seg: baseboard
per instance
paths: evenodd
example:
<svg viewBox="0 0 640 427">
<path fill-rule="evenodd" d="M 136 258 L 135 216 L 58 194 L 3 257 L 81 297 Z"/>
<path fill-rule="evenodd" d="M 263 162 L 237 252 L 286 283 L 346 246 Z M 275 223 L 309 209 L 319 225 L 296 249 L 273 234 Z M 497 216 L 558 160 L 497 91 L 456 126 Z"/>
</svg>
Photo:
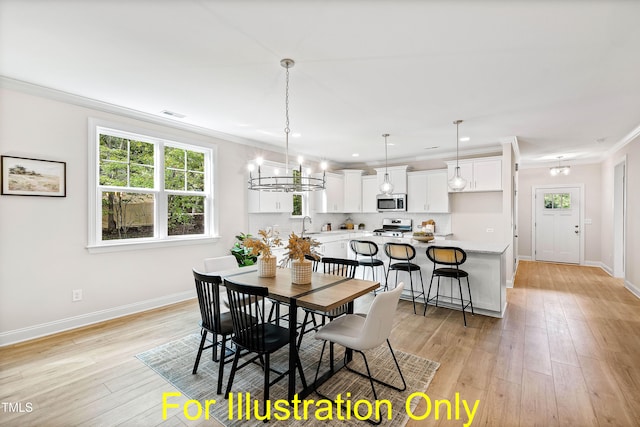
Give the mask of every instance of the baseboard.
<svg viewBox="0 0 640 427">
<path fill-rule="evenodd" d="M 521 261 L 531 261 L 532 259 L 532 257 L 530 256 L 518 256 L 517 258 L 518 262 Z"/>
<path fill-rule="evenodd" d="M 625 280 L 624 284 L 625 288 L 629 290 L 632 293 L 638 298 L 640 299 L 640 287 L 637 286 L 633 284 L 627 280 Z"/>
<path fill-rule="evenodd" d="M 0 333 L 0 347 L 25 341 L 93 324 L 136 313 L 141 312 L 187 300 L 195 297 L 195 291 L 184 292 L 161 297 L 126 305 L 67 318 L 15 330 Z"/>
</svg>

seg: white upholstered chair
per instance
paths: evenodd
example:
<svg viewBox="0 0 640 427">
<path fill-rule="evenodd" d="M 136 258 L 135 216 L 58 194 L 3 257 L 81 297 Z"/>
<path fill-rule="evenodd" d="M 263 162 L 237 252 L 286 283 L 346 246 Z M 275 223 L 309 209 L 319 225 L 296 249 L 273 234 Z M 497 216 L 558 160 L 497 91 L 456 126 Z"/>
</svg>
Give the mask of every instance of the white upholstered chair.
<svg viewBox="0 0 640 427">
<path fill-rule="evenodd" d="M 391 291 L 378 293 L 375 297 L 366 316 L 351 314 L 336 318 L 316 332 L 315 338 L 324 340 L 320 358 L 316 372 L 315 382 L 317 382 L 318 375 L 327 341 L 338 344 L 361 354 L 367 371 L 366 374 L 350 369 L 345 358 L 345 368 L 369 379 L 375 400 L 379 399 L 374 386 L 374 381 L 399 391 L 406 390 L 406 383 L 388 338 L 389 338 L 393 324 L 393 319 L 400 296 L 404 287 L 402 281 Z M 399 387 L 384 382 L 372 377 L 364 351 L 380 346 L 386 341 L 402 382 L 403 386 Z M 382 418 L 379 413 L 379 419 L 368 421 L 374 424 L 379 424 Z M 322 395 L 317 389 L 316 391 L 319 395 L 330 400 L 330 398 Z"/>
</svg>

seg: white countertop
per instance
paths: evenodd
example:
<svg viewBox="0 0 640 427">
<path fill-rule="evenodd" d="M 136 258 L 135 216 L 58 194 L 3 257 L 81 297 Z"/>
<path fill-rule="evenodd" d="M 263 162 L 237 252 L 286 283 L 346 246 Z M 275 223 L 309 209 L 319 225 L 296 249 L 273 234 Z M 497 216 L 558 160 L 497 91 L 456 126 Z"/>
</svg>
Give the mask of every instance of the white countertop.
<svg viewBox="0 0 640 427">
<path fill-rule="evenodd" d="M 501 244 L 481 242 L 477 242 L 453 240 L 434 240 L 428 243 L 421 242 L 408 238 L 403 240 L 417 248 L 426 248 L 429 246 L 451 246 L 458 247 L 467 252 L 497 254 L 501 254 L 506 251 L 509 245 L 507 244 Z"/>
</svg>

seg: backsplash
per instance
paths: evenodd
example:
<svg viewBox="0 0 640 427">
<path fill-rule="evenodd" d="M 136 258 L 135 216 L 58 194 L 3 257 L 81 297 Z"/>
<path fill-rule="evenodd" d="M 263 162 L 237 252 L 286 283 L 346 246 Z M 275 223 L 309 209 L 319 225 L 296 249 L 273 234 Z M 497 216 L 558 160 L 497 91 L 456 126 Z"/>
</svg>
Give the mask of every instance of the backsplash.
<svg viewBox="0 0 640 427">
<path fill-rule="evenodd" d="M 397 212 L 393 213 L 377 213 L 329 214 L 317 213 L 309 215 L 312 220 L 310 225 L 307 219 L 307 231 L 320 232 L 323 225 L 330 222 L 334 231 L 340 229 L 340 225 L 344 223 L 347 218 L 351 218 L 356 229 L 360 223 L 365 224 L 365 230 L 371 231 L 381 227 L 383 218 L 407 218 L 412 219 L 414 230 L 416 226 L 429 219 L 433 219 L 436 224 L 436 233 L 441 234 L 452 233 L 451 226 L 451 214 L 412 213 L 402 212 Z M 288 236 L 292 230 L 298 234 L 300 234 L 302 225 L 302 218 L 292 218 L 289 214 L 281 213 L 259 213 L 259 214 L 248 214 L 249 233 L 256 234 L 258 230 L 271 227 L 277 229 L 281 236 Z M 248 230 L 241 230 L 245 232 Z"/>
</svg>

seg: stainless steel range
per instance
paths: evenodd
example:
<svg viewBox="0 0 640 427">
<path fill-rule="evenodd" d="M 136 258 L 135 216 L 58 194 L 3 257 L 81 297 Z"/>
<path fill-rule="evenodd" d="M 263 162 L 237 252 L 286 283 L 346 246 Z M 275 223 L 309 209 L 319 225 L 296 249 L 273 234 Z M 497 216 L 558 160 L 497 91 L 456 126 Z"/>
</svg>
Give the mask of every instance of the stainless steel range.
<svg viewBox="0 0 640 427">
<path fill-rule="evenodd" d="M 405 233 L 410 233 L 412 230 L 412 219 L 404 219 L 385 218 L 383 221 L 382 228 L 374 230 L 373 233 L 375 236 L 396 237 L 403 237 Z"/>
</svg>

